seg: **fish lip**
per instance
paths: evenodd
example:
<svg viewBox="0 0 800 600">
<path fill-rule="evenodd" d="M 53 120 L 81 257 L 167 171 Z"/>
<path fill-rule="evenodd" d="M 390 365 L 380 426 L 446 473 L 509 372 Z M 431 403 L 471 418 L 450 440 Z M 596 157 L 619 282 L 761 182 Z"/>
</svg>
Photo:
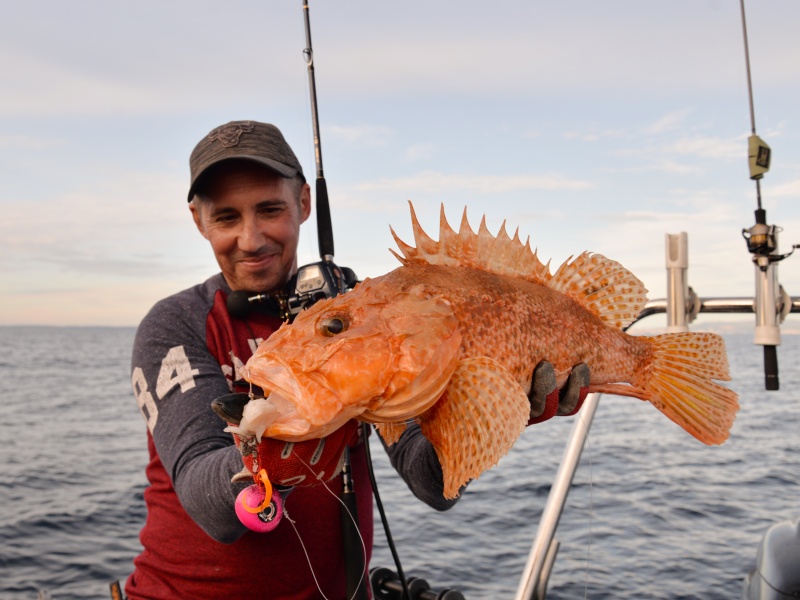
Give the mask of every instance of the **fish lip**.
<svg viewBox="0 0 800 600">
<path fill-rule="evenodd" d="M 309 430 L 313 428 L 312 422 L 302 401 L 303 395 L 303 386 L 296 376 L 291 363 L 273 354 L 267 354 L 259 357 L 259 366 L 252 382 L 262 389 L 264 398 L 269 399 L 274 393 L 293 406 L 291 410 L 279 414 L 269 427 L 265 435 L 279 439 L 285 439 L 289 441 L 300 441 L 301 437 L 308 435 Z M 251 375 L 250 370 L 245 366 L 244 376 L 249 382 Z"/>
<path fill-rule="evenodd" d="M 300 387 L 296 379 L 293 374 L 292 369 L 276 356 L 273 355 L 266 357 L 267 367 L 260 366 L 257 374 L 252 374 L 247 365 L 245 365 L 243 375 L 247 381 L 259 386 L 263 391 L 264 397 L 268 397 L 271 393 L 276 392 L 296 406 L 297 400 L 300 396 Z M 293 385 L 281 385 L 280 381 L 287 381 Z"/>
</svg>

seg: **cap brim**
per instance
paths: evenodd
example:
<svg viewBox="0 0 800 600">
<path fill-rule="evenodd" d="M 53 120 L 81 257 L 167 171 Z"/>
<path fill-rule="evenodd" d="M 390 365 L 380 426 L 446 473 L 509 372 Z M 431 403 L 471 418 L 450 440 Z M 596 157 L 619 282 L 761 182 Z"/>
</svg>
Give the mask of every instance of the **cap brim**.
<svg viewBox="0 0 800 600">
<path fill-rule="evenodd" d="M 192 201 L 199 183 L 210 168 L 225 162 L 243 160 L 257 163 L 262 165 L 275 172 L 279 175 L 286 178 L 293 178 L 302 173 L 296 169 L 282 163 L 266 158 L 252 155 L 242 154 L 243 155 L 227 156 L 211 162 L 204 166 L 194 179 L 191 184 L 188 196 L 188 201 Z"/>
</svg>

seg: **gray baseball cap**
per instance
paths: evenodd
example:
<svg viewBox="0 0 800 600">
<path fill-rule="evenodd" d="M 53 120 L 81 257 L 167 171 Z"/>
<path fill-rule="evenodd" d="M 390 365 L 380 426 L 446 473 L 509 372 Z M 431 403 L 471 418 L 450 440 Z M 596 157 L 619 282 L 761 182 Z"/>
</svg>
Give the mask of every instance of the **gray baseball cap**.
<svg viewBox="0 0 800 600">
<path fill-rule="evenodd" d="M 275 125 L 253 121 L 233 121 L 214 129 L 196 145 L 190 157 L 191 182 L 188 197 L 189 202 L 194 197 L 199 179 L 211 167 L 224 161 L 234 159 L 250 160 L 261 164 L 287 178 L 293 178 L 298 175 L 304 177 L 301 165 L 279 129 Z"/>
</svg>

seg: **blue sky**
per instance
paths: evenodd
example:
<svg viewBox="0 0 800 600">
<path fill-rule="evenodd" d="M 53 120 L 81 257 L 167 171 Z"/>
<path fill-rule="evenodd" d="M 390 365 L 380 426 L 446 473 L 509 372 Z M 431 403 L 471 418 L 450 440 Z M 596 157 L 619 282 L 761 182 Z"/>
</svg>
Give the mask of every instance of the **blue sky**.
<svg viewBox="0 0 800 600">
<path fill-rule="evenodd" d="M 739 1 L 733 0 L 575 0 L 494 4 L 474 1 L 339 2 L 310 0 L 324 169 L 331 199 L 337 263 L 353 268 L 361 278 L 383 274 L 396 266 L 388 225 L 410 238 L 407 200 L 413 201 L 424 227 L 435 232 L 440 202 L 456 223 L 465 205 L 475 226 L 484 212 L 493 233 L 504 219 L 556 266 L 571 255 L 590 249 L 618 260 L 644 281 L 653 299 L 665 296 L 664 234 L 689 233 L 690 283 L 700 296 L 752 296 L 753 268 L 740 230 L 753 224 L 757 196 L 747 173 L 746 141 L 750 128 Z M 255 119 L 278 124 L 310 174 L 315 173 L 301 1 L 121 2 L 34 0 L 0 7 L 0 324 L 136 325 L 155 300 L 205 279 L 218 270 L 209 247 L 194 228 L 185 201 L 190 150 L 212 127 L 234 119 Z M 769 222 L 782 226 L 781 249 L 800 242 L 800 102 L 800 3 L 795 0 L 750 0 L 746 5 L 758 132 L 773 149 L 772 168 L 763 181 L 762 194 Z M 788 293 L 800 296 L 800 257 L 782 262 L 779 277 Z M 301 239 L 301 264 L 318 260 L 313 219 Z"/>
</svg>

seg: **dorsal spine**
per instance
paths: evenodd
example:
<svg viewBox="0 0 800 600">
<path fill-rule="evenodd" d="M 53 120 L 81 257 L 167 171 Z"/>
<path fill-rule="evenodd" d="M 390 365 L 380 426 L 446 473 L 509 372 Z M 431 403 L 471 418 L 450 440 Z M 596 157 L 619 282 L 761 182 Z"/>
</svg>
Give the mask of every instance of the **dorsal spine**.
<svg viewBox="0 0 800 600">
<path fill-rule="evenodd" d="M 443 204 L 440 208 L 440 229 L 438 242 L 428 236 L 421 227 L 411 202 L 409 202 L 416 248 L 406 244 L 391 230 L 402 256 L 392 250 L 393 254 L 405 265 L 411 262 L 423 262 L 434 265 L 471 267 L 492 273 L 522 279 L 549 287 L 570 297 L 611 326 L 623 328 L 633 322 L 647 302 L 647 291 L 642 282 L 620 264 L 601 255 L 585 252 L 574 259 L 570 257 L 558 269 L 555 275 L 550 274 L 549 264 L 543 264 L 530 246 L 530 238 L 523 244 L 519 238 L 517 228 L 512 239 L 506 232 L 504 221 L 496 237 L 491 236 L 483 216 L 477 235 L 470 227 L 464 210 L 459 231 L 455 232 L 447 222 Z"/>
<path fill-rule="evenodd" d="M 438 241 L 432 239 L 423 230 L 418 220 L 412 204 L 409 202 L 416 247 L 412 247 L 401 240 L 392 228 L 391 232 L 403 256 L 392 251 L 401 263 L 419 261 L 442 266 L 463 266 L 475 268 L 497 274 L 520 278 L 536 283 L 547 284 L 552 278 L 549 269 L 549 264 L 543 264 L 539 259 L 536 252 L 531 250 L 529 239 L 523 244 L 519 238 L 518 228 L 511 239 L 506 232 L 504 221 L 497 236 L 492 236 L 486 225 L 485 216 L 481 221 L 477 235 L 470 227 L 465 209 L 462 216 L 460 227 L 457 233 L 451 228 L 446 218 L 443 204 L 440 209 L 440 229 Z"/>
</svg>

